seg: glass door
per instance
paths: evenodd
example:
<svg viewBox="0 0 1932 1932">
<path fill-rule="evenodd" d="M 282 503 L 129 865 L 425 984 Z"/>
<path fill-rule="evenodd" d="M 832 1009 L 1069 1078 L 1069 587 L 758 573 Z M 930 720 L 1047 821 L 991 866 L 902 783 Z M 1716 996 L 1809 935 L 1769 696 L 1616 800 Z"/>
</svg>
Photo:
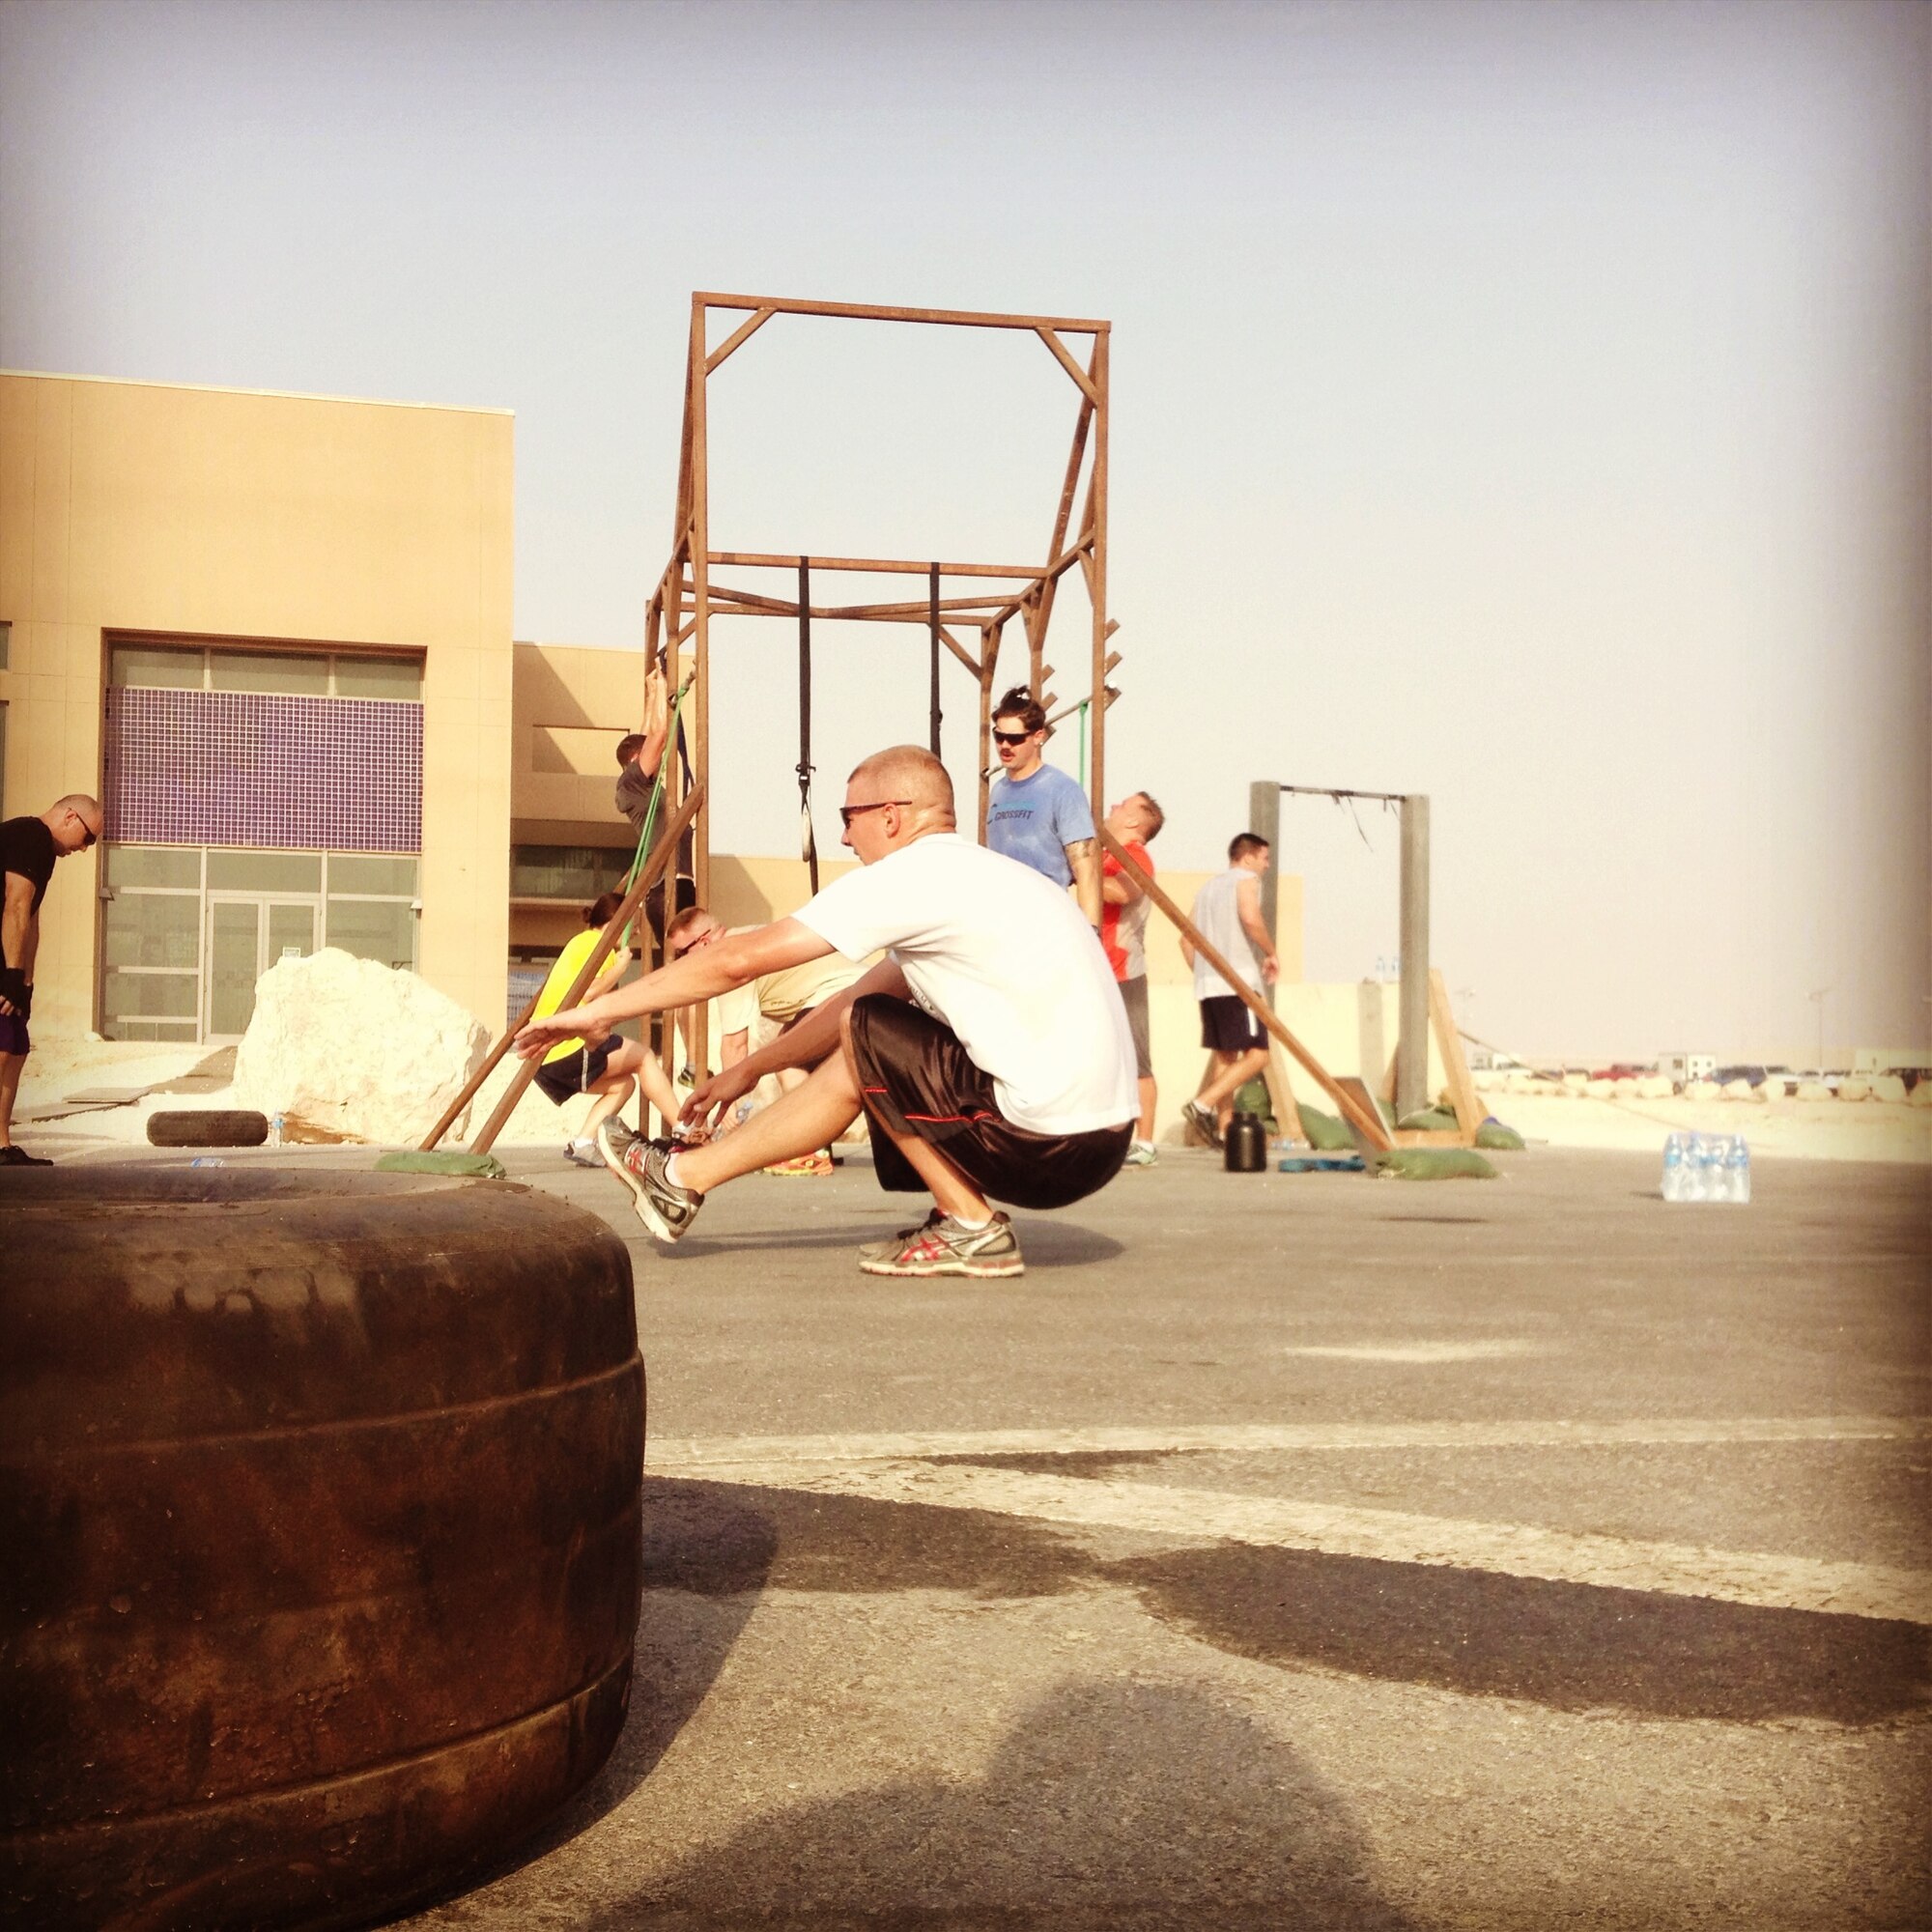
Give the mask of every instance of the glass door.
<svg viewBox="0 0 1932 1932">
<path fill-rule="evenodd" d="M 210 895 L 208 902 L 205 1039 L 215 1042 L 241 1039 L 253 1014 L 258 978 L 279 958 L 307 956 L 315 947 L 317 906 L 314 900 L 274 900 L 259 895 Z"/>
</svg>

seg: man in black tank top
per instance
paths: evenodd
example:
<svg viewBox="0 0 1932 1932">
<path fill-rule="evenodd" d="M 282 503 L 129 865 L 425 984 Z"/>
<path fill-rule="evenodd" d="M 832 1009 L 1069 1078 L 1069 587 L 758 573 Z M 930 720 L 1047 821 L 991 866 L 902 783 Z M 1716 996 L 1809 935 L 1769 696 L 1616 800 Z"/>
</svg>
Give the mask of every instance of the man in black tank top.
<svg viewBox="0 0 1932 1932">
<path fill-rule="evenodd" d="M 0 1167 L 51 1164 L 13 1145 L 12 1118 L 20 1079 L 31 1045 L 29 1030 L 41 905 L 58 859 L 92 846 L 101 834 L 102 819 L 100 804 L 85 794 L 69 794 L 39 816 L 23 816 L 0 822 Z"/>
</svg>

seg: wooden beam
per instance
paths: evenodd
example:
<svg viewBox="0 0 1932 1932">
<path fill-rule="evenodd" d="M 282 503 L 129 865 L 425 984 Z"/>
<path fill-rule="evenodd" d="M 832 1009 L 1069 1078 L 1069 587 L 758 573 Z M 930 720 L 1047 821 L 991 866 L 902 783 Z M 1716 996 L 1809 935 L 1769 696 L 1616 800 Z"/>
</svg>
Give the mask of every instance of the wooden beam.
<svg viewBox="0 0 1932 1932">
<path fill-rule="evenodd" d="M 628 894 L 604 927 L 558 1010 L 575 1006 L 597 977 L 598 972 L 649 892 L 674 859 L 679 842 L 702 804 L 703 786 L 696 785 L 664 828 Z M 537 1071 L 539 1062 L 527 1059 L 521 1065 L 469 1151 L 487 1153 Z M 433 1147 L 514 1038 L 534 1009 L 534 998 L 517 1024 L 499 1040 L 490 1060 L 423 1145 L 425 1151 Z"/>
<path fill-rule="evenodd" d="M 1450 1094 L 1463 1145 L 1473 1146 L 1487 1114 L 1475 1092 L 1450 1005 L 1446 984 L 1439 969 L 1429 970 L 1429 1015 L 1448 1083 Z"/>
<path fill-rule="evenodd" d="M 768 322 L 776 311 L 768 307 L 760 309 L 729 335 L 724 343 L 706 358 L 705 372 L 707 376 L 714 371 L 738 348 Z"/>
<path fill-rule="evenodd" d="M 1103 823 L 1096 823 L 1097 838 L 1103 848 L 1115 857 L 1131 882 L 1139 885 L 1150 899 L 1227 982 L 1232 992 L 1246 1005 L 1268 1033 L 1287 1049 L 1337 1106 L 1341 1114 L 1371 1146 L 1385 1152 L 1392 1143 L 1380 1119 L 1347 1093 L 1264 1003 L 1240 980 L 1224 956 L 1212 947 L 1162 889 L 1138 865 Z"/>
<path fill-rule="evenodd" d="M 812 554 L 813 571 L 919 575 L 923 579 L 930 571 L 930 562 L 881 558 L 842 557 L 820 557 Z M 1036 580 L 1055 566 L 1014 565 L 956 561 L 940 563 L 941 576 L 993 577 Z M 718 552 L 708 554 L 709 564 L 739 567 L 797 569 L 797 554 Z"/>
<path fill-rule="evenodd" d="M 962 646 L 943 623 L 939 627 L 940 639 L 965 668 L 977 677 L 980 669 L 980 662 Z"/>
<path fill-rule="evenodd" d="M 796 299 L 698 291 L 693 297 L 695 305 L 740 310 L 767 309 L 771 312 L 933 325 L 1036 330 L 1045 328 L 1072 334 L 1104 335 L 1112 325 L 1102 320 Z"/>
<path fill-rule="evenodd" d="M 1037 324 L 1036 331 L 1079 388 L 1090 404 L 1098 404 L 1099 396 L 1092 381 L 1065 348 L 1052 328 Z"/>
</svg>

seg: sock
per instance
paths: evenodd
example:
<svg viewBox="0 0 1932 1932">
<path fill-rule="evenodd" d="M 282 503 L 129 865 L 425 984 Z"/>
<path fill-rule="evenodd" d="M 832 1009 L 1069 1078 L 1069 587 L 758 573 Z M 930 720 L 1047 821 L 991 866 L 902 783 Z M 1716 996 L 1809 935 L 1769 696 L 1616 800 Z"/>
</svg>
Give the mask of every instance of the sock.
<svg viewBox="0 0 1932 1932">
<path fill-rule="evenodd" d="M 684 1184 L 679 1178 L 678 1167 L 681 1155 L 673 1152 L 667 1160 L 665 1168 L 665 1176 L 668 1182 L 674 1186 L 683 1186 Z"/>
<path fill-rule="evenodd" d="M 950 1217 L 955 1226 L 967 1232 L 979 1232 L 989 1226 L 993 1216 L 989 1214 L 984 1218 L 976 1221 L 955 1215 Z"/>
</svg>

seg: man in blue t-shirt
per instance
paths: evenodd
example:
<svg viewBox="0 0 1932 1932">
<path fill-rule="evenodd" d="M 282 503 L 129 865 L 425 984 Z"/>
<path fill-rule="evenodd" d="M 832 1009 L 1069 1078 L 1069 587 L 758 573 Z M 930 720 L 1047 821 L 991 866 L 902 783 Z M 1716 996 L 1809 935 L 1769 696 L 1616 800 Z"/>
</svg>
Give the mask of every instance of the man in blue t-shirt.
<svg viewBox="0 0 1932 1932">
<path fill-rule="evenodd" d="M 1042 761 L 1048 729 L 1044 710 L 1025 687 L 1013 687 L 999 700 L 993 715 L 993 739 L 1003 774 L 991 786 L 986 839 L 989 848 L 1028 866 L 1064 888 L 1071 884 L 1084 914 L 1097 929 L 1102 916 L 1102 895 L 1094 819 L 1084 792 L 1070 777 Z"/>
</svg>

